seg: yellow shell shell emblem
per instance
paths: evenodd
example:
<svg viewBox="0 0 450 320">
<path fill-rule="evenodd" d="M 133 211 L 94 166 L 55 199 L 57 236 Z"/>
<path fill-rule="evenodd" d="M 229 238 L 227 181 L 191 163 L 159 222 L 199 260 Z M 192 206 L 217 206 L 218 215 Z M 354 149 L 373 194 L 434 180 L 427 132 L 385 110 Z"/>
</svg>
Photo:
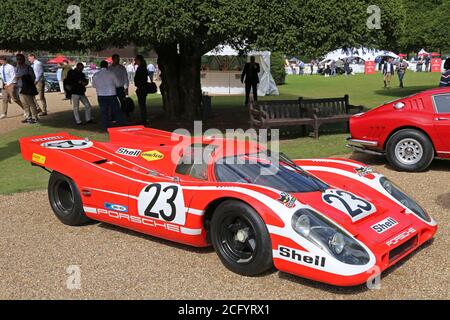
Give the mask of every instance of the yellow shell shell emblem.
<svg viewBox="0 0 450 320">
<path fill-rule="evenodd" d="M 160 160 L 164 158 L 164 154 L 156 150 L 153 150 L 151 151 L 142 152 L 141 154 L 141 157 L 145 159 L 147 161 L 155 161 Z"/>
</svg>

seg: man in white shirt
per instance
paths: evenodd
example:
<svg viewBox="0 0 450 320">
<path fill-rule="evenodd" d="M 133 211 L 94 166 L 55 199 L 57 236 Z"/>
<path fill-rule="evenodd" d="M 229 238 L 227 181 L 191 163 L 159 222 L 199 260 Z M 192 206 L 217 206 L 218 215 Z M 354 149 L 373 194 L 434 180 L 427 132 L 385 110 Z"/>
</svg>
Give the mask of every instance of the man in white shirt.
<svg viewBox="0 0 450 320">
<path fill-rule="evenodd" d="M 47 114 L 47 104 L 45 96 L 45 85 L 44 70 L 42 62 L 39 61 L 34 54 L 29 54 L 28 56 L 28 60 L 30 64 L 34 71 L 36 77 L 35 84 L 38 91 L 39 99 L 42 105 L 42 108 L 40 108 L 37 102 L 37 99 L 35 102 L 38 109 L 39 116 L 46 116 Z"/>
<path fill-rule="evenodd" d="M 127 72 L 126 68 L 122 65 L 120 63 L 120 57 L 117 53 L 112 56 L 112 63 L 110 67 L 107 69 L 110 71 L 115 75 L 119 82 L 119 86 L 116 88 L 116 92 L 121 106 L 123 105 L 123 102 L 128 95 L 129 81 Z"/>
<path fill-rule="evenodd" d="M 23 106 L 20 100 L 16 90 L 16 78 L 15 69 L 12 65 L 8 63 L 6 57 L 0 57 L 0 76 L 2 80 L 3 86 L 1 91 L 2 95 L 2 107 L 0 111 L 0 119 L 6 118 L 8 109 L 8 103 L 11 103 L 11 100 L 18 104 L 23 110 Z"/>
<path fill-rule="evenodd" d="M 119 125 L 124 125 L 126 121 L 120 109 L 119 102 L 117 96 L 117 89 L 115 89 L 121 85 L 115 74 L 108 69 L 108 61 L 102 61 L 100 65 L 101 70 L 94 74 L 92 84 L 97 92 L 98 100 L 101 113 L 101 123 L 102 129 L 106 131 L 109 126 L 108 115 L 110 110 L 115 119 Z"/>
<path fill-rule="evenodd" d="M 148 64 L 147 68 L 149 77 L 151 82 L 153 82 L 155 71 L 156 70 L 154 65 L 151 63 L 149 64 Z"/>
<path fill-rule="evenodd" d="M 127 70 L 129 82 L 130 84 L 133 81 L 135 73 L 135 67 L 133 63 L 128 63 L 126 68 Z"/>
</svg>

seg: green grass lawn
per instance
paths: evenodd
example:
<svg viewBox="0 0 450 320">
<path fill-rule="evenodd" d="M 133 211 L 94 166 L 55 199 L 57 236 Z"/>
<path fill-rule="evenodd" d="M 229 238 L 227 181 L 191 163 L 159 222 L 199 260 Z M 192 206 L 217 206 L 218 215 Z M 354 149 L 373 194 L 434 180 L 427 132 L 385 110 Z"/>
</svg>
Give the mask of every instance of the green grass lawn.
<svg viewBox="0 0 450 320">
<path fill-rule="evenodd" d="M 398 81 L 394 78 L 392 89 L 386 90 L 382 89 L 382 76 L 378 74 L 368 76 L 360 75 L 345 77 L 326 78 L 319 76 L 288 76 L 286 84 L 280 87 L 280 96 L 265 97 L 261 99 L 295 99 L 300 96 L 313 98 L 326 97 L 336 97 L 349 94 L 351 103 L 372 108 L 385 102 L 436 86 L 439 80 L 439 74 L 423 73 L 411 73 L 406 74 L 405 83 L 407 87 L 403 89 L 396 88 Z M 102 141 L 107 141 L 107 135 L 97 132 L 97 126 L 84 127 L 81 131 L 73 125 L 73 116 L 71 110 L 53 116 L 38 126 L 25 126 L 0 137 L 0 166 L 2 174 L 0 176 L 0 194 L 8 194 L 16 192 L 27 191 L 45 188 L 48 180 L 48 172 L 32 166 L 21 158 L 18 138 L 26 136 L 66 131 L 76 135 Z M 349 152 L 345 147 L 345 138 L 348 134 L 337 133 L 339 134 L 324 134 L 317 140 L 308 137 L 292 138 L 285 138 L 280 141 L 280 150 L 294 158 L 324 157 L 345 154 Z M 221 96 L 212 98 L 213 109 L 231 109 L 223 112 L 234 112 L 234 110 L 242 110 L 243 96 Z M 161 100 L 160 96 L 155 95 L 149 98 L 149 106 L 155 112 L 161 109 Z"/>
</svg>

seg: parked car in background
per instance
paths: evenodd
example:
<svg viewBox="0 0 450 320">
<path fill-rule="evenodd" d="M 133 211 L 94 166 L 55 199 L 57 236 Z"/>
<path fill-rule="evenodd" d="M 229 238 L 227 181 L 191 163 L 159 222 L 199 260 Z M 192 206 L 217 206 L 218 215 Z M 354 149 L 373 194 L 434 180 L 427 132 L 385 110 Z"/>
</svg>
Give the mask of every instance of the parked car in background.
<svg viewBox="0 0 450 320">
<path fill-rule="evenodd" d="M 43 64 L 44 72 L 47 73 L 56 73 L 58 68 L 58 65 L 56 64 Z"/>
<path fill-rule="evenodd" d="M 60 92 L 60 88 L 59 83 L 57 79 L 56 73 L 54 73 L 44 72 L 45 84 L 45 92 Z"/>
<path fill-rule="evenodd" d="M 422 171 L 427 169 L 434 158 L 450 158 L 450 88 L 438 88 L 425 91 L 388 103 L 364 113 L 357 114 L 350 119 L 350 130 L 351 136 L 348 140 L 348 146 L 354 150 L 379 155 L 385 155 L 390 164 L 396 169 L 402 171 Z"/>
</svg>

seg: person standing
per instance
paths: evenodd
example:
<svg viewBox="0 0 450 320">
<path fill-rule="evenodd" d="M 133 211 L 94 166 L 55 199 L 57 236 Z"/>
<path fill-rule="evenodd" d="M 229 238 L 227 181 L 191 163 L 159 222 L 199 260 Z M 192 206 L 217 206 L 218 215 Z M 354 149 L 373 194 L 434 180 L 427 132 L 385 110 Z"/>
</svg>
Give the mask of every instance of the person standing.
<svg viewBox="0 0 450 320">
<path fill-rule="evenodd" d="M 312 60 L 310 62 L 310 75 L 313 75 L 314 71 L 314 66 L 315 62 L 316 61 Z"/>
<path fill-rule="evenodd" d="M 88 99 L 85 94 L 86 90 L 86 86 L 89 84 L 89 80 L 88 80 L 83 72 L 84 66 L 82 63 L 78 63 L 75 69 L 69 71 L 66 82 L 71 86 L 71 96 L 74 116 L 77 126 L 82 124 L 79 114 L 79 106 L 80 102 L 84 105 L 85 113 L 85 118 L 86 124 L 93 123 L 91 116 L 91 111 L 92 107 Z"/>
<path fill-rule="evenodd" d="M 449 87 L 450 85 L 450 58 L 447 58 L 444 64 L 444 67 L 445 71 L 442 75 L 440 80 L 439 87 Z"/>
<path fill-rule="evenodd" d="M 383 68 L 384 84 L 384 88 L 390 88 L 390 84 L 392 77 L 394 73 L 394 65 L 392 62 L 392 58 L 388 58 L 386 62 L 384 64 Z"/>
<path fill-rule="evenodd" d="M 120 104 L 120 105 L 123 109 L 124 100 L 128 95 L 129 81 L 127 71 L 125 67 L 124 66 L 120 64 L 120 57 L 118 54 L 114 54 L 113 56 L 112 54 L 112 63 L 109 69 L 116 77 L 118 79 L 119 85 L 116 89 L 117 94 Z"/>
<path fill-rule="evenodd" d="M 41 116 L 46 116 L 47 114 L 47 104 L 45 96 L 45 84 L 44 71 L 42 62 L 39 61 L 34 54 L 29 54 L 28 56 L 28 60 L 32 67 L 34 71 L 36 77 L 35 84 L 38 91 L 38 93 L 39 99 L 42 105 L 42 108 L 40 108 L 36 99 L 35 104 L 37 105 L 38 109 L 38 115 Z"/>
<path fill-rule="evenodd" d="M 127 68 L 126 66 L 129 82 L 130 83 L 132 83 L 134 80 L 135 68 L 133 63 L 131 62 L 127 64 Z"/>
<path fill-rule="evenodd" d="M 417 63 L 416 68 L 416 72 L 422 72 L 423 70 L 422 71 L 423 67 L 423 59 L 424 58 L 420 57 Z"/>
<path fill-rule="evenodd" d="M 330 64 L 331 74 L 329 75 L 333 76 L 336 76 L 336 61 L 334 60 L 332 60 Z"/>
<path fill-rule="evenodd" d="M 63 83 L 63 88 L 65 95 L 65 96 L 64 100 L 70 100 L 70 93 L 66 89 L 64 85 L 64 82 L 67 77 L 69 71 L 72 70 L 72 66 L 70 65 L 68 60 L 64 60 L 63 63 L 61 78 L 61 80 Z"/>
<path fill-rule="evenodd" d="M 37 107 L 35 103 L 35 97 L 38 93 L 36 88 L 35 83 L 36 78 L 33 70 L 30 66 L 25 63 L 25 56 L 22 54 L 17 54 L 16 56 L 17 66 L 15 72 L 16 73 L 17 89 L 20 95 L 20 99 L 23 105 L 26 116 L 26 119 L 21 122 L 26 123 L 35 124 L 39 121 L 38 116 Z"/>
<path fill-rule="evenodd" d="M 62 76 L 63 68 L 62 64 L 58 64 L 58 68 L 56 72 L 57 81 L 58 81 L 60 89 L 60 93 L 63 94 L 65 93 L 64 88 L 64 84 L 62 80 Z"/>
<path fill-rule="evenodd" d="M 245 101 L 245 105 L 248 105 L 249 102 L 250 92 L 252 89 L 253 95 L 253 99 L 255 103 L 258 98 L 257 88 L 259 83 L 259 77 L 258 75 L 260 71 L 260 65 L 255 62 L 255 56 L 250 56 L 250 62 L 246 63 L 244 67 L 243 71 L 241 75 L 241 83 L 245 83 L 245 95 L 246 93 Z"/>
<path fill-rule="evenodd" d="M 344 62 L 344 75 L 349 75 L 351 74 L 350 65 L 349 59 L 345 59 Z"/>
<path fill-rule="evenodd" d="M 110 110 L 115 119 L 119 125 L 125 125 L 125 119 L 120 109 L 119 102 L 117 96 L 116 88 L 120 85 L 119 81 L 116 77 L 112 72 L 108 70 L 108 61 L 102 61 L 100 65 L 101 70 L 94 74 L 92 84 L 96 90 L 98 98 L 98 101 L 101 113 L 101 125 L 102 129 L 106 131 L 109 126 L 108 116 Z"/>
<path fill-rule="evenodd" d="M 142 125 L 147 125 L 147 105 L 146 100 L 147 102 L 148 89 L 147 91 L 148 83 L 148 74 L 147 65 L 145 60 L 142 55 L 137 55 L 135 58 L 135 63 L 137 67 L 134 80 L 135 86 L 137 87 L 136 92 L 137 97 L 141 115 L 141 121 Z"/>
<path fill-rule="evenodd" d="M 153 82 L 155 73 L 156 70 L 154 65 L 151 62 L 150 65 L 149 63 L 147 67 L 148 75 L 149 77 L 151 82 Z"/>
<path fill-rule="evenodd" d="M 7 118 L 8 104 L 12 101 L 19 105 L 23 110 L 24 108 L 19 98 L 18 94 L 16 90 L 16 82 L 17 82 L 16 78 L 15 69 L 12 65 L 8 63 L 6 57 L 2 56 L 0 59 L 0 76 L 2 80 L 2 108 L 0 114 L 0 119 Z"/>
<path fill-rule="evenodd" d="M 397 72 L 400 84 L 400 88 L 404 88 L 404 85 L 403 80 L 408 67 L 408 63 L 402 58 L 400 58 L 400 60 L 397 66 Z"/>
<path fill-rule="evenodd" d="M 431 53 L 429 54 L 425 57 L 425 72 L 430 72 L 430 65 L 431 57 Z"/>
<path fill-rule="evenodd" d="M 336 73 L 342 74 L 344 69 L 344 65 L 342 60 L 340 59 L 339 58 L 336 62 Z"/>
</svg>

